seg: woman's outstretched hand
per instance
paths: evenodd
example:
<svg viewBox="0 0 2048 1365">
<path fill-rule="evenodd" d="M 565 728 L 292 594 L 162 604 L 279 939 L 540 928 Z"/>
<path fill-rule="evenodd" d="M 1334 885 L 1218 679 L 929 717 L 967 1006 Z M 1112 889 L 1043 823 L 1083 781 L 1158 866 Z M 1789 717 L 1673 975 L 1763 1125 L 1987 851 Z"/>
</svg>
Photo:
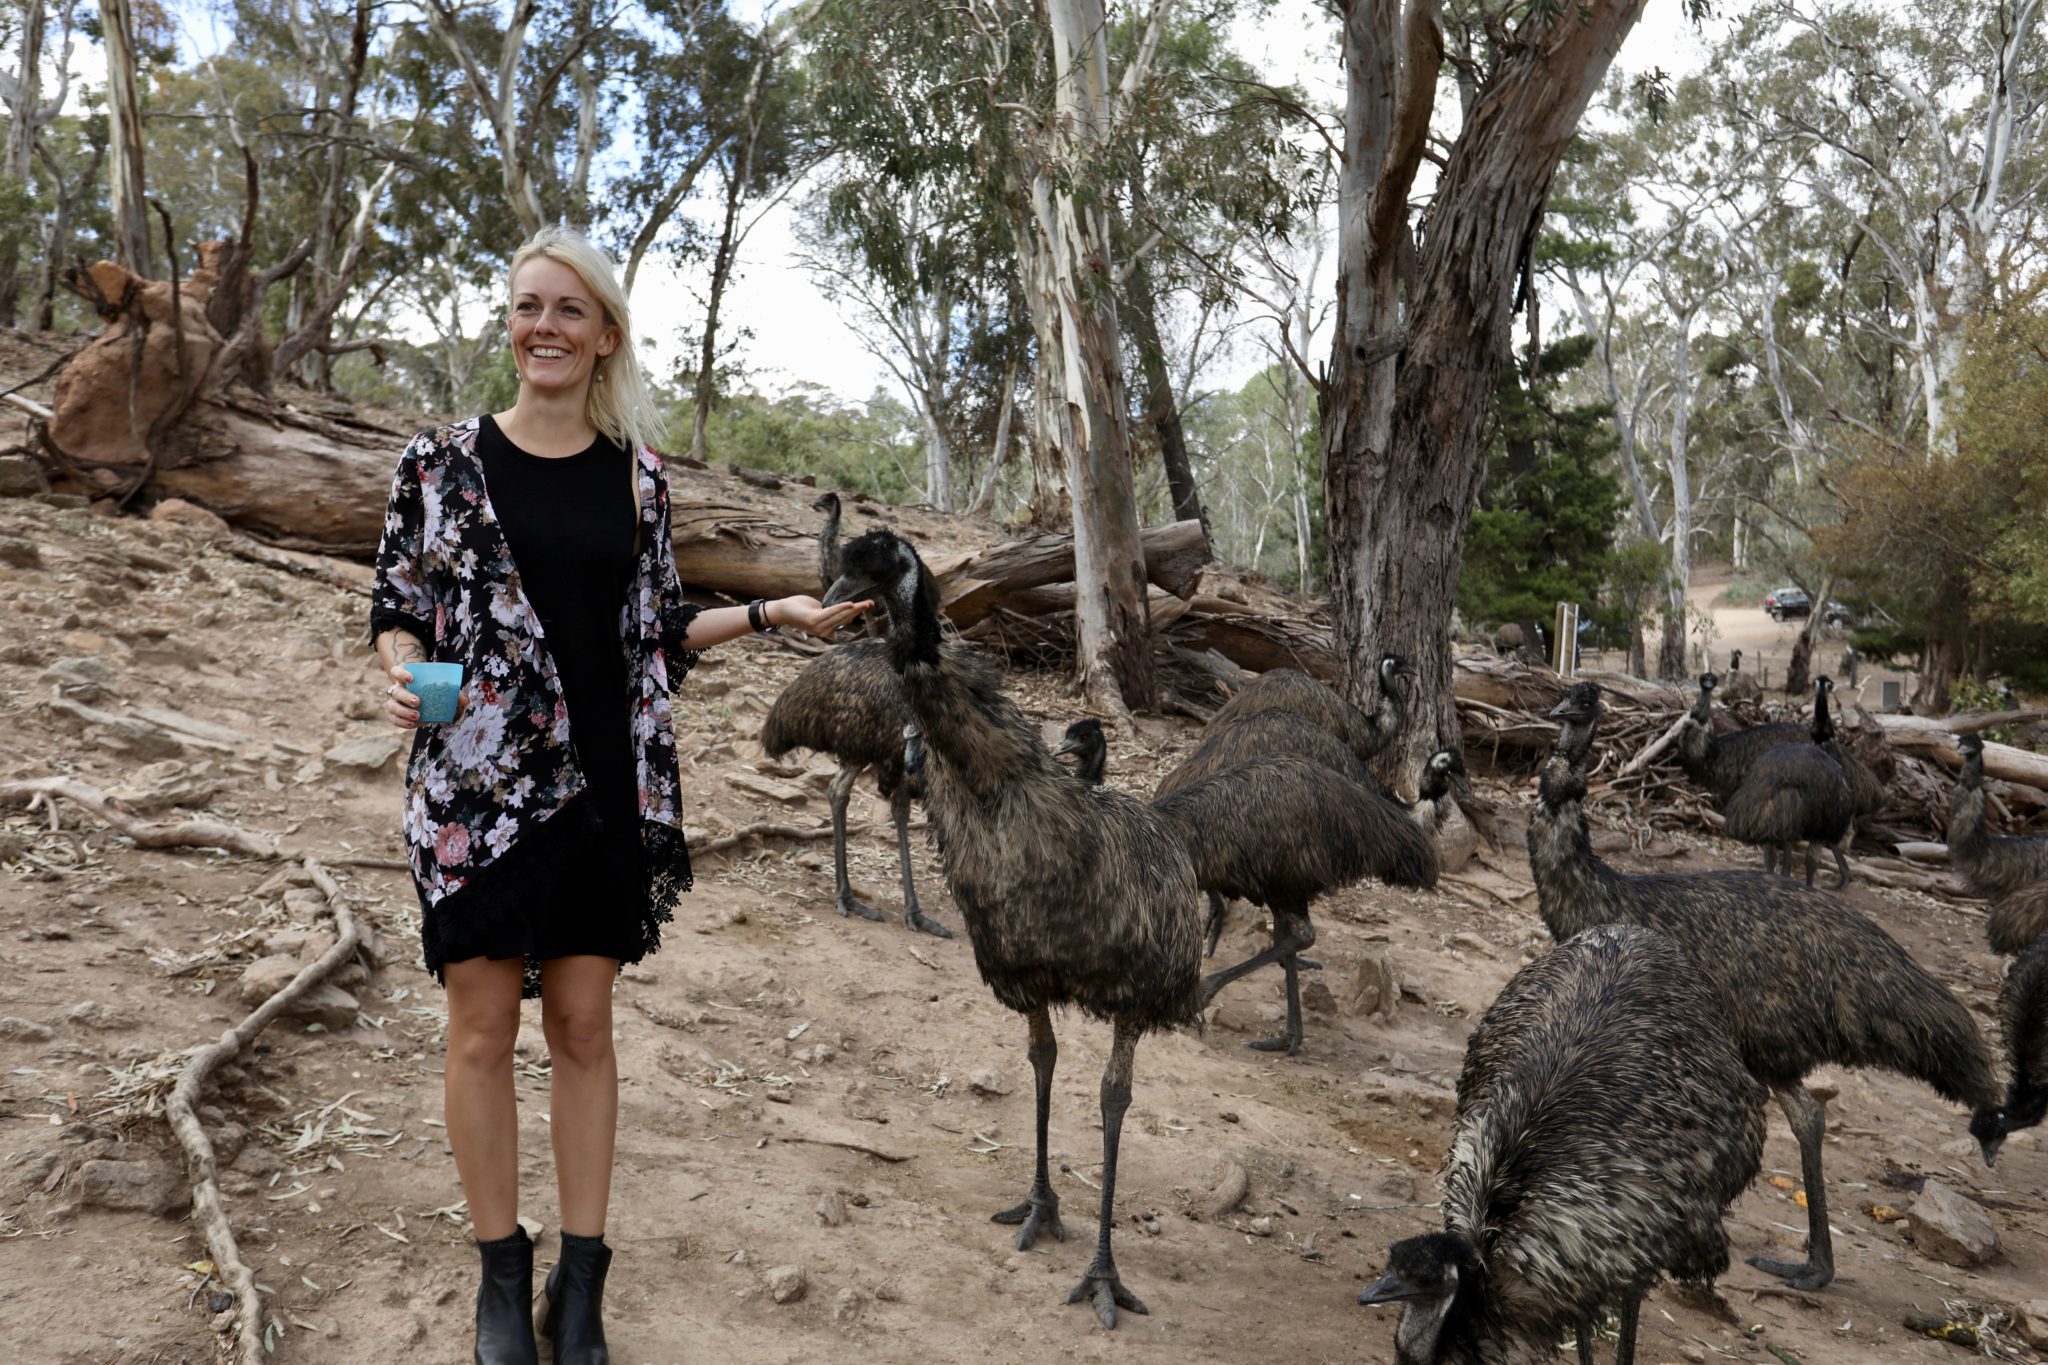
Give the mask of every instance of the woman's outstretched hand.
<svg viewBox="0 0 2048 1365">
<path fill-rule="evenodd" d="M 798 629 L 818 638 L 828 638 L 841 626 L 855 619 L 874 605 L 872 601 L 848 602 L 826 607 L 816 598 L 799 595 L 778 599 L 767 605 L 771 625 Z"/>
</svg>

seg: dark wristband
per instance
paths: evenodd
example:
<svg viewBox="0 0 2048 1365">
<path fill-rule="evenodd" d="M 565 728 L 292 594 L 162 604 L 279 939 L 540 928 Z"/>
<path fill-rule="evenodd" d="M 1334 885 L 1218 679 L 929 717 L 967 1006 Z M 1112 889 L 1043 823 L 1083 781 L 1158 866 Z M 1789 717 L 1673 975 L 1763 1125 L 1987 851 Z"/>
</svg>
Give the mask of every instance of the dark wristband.
<svg viewBox="0 0 2048 1365">
<path fill-rule="evenodd" d="M 757 598 L 748 603 L 747 612 L 750 625 L 755 633 L 772 633 L 775 627 L 768 621 L 766 613 L 766 599 Z"/>
</svg>

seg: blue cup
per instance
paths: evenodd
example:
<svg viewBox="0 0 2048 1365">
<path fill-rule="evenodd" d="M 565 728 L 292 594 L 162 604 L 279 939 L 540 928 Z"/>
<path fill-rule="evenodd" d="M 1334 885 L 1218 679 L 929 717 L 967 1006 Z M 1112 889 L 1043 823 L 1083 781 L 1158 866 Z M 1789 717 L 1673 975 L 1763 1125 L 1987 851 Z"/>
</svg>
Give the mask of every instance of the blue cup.
<svg viewBox="0 0 2048 1365">
<path fill-rule="evenodd" d="M 419 699 L 419 719 L 422 724 L 443 724 L 455 721 L 464 671 L 462 664 L 446 662 L 421 662 L 406 664 L 412 680 L 405 687 Z"/>
</svg>

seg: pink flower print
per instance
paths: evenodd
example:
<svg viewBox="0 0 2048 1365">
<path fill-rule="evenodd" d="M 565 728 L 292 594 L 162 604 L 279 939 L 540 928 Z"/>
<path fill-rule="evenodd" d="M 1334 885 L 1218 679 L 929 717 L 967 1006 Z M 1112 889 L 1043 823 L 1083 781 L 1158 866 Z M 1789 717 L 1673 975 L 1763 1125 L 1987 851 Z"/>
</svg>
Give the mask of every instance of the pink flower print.
<svg viewBox="0 0 2048 1365">
<path fill-rule="evenodd" d="M 461 823 L 449 823 L 441 827 L 435 839 L 436 860 L 444 867 L 459 865 L 467 860 L 470 847 L 469 829 Z"/>
</svg>

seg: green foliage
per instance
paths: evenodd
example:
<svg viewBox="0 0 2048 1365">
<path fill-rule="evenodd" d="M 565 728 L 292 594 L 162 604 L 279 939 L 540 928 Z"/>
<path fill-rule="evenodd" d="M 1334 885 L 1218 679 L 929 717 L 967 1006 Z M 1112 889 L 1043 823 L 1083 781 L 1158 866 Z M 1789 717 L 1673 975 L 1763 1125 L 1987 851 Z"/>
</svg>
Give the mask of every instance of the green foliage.
<svg viewBox="0 0 2048 1365">
<path fill-rule="evenodd" d="M 879 392 L 864 405 L 844 403 L 819 386 L 799 383 L 777 397 L 749 391 L 724 395 L 713 405 L 707 425 L 707 456 L 714 462 L 797 476 L 814 475 L 819 487 L 866 493 L 886 502 L 914 502 L 922 496 L 920 439 L 914 415 L 894 398 Z M 663 404 L 671 435 L 689 432 L 691 401 L 688 393 L 666 395 Z"/>
<path fill-rule="evenodd" d="M 1525 386 L 1526 365 L 1506 369 L 1498 396 L 1498 431 L 1489 451 L 1486 482 L 1473 514 L 1455 601 L 1467 622 L 1548 621 L 1560 600 L 1591 606 L 1599 601 L 1614 569 L 1612 547 L 1624 508 L 1621 485 L 1603 466 L 1614 446 L 1605 405 L 1570 403 L 1559 396 L 1560 383 L 1590 354 L 1590 340 L 1575 335 L 1545 348 L 1535 381 Z M 1610 607 L 1593 613 L 1605 625 L 1619 625 L 1624 617 Z"/>
</svg>

